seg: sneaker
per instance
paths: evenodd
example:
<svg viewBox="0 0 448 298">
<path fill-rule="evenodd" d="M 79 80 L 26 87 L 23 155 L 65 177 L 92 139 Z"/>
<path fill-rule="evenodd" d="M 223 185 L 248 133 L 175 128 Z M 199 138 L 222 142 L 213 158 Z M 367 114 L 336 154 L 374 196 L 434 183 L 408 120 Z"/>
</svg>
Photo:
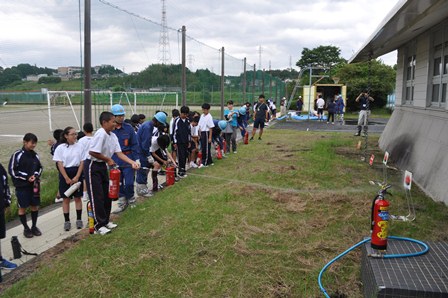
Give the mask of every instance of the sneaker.
<svg viewBox="0 0 448 298">
<path fill-rule="evenodd" d="M 201 165 L 197 167 L 200 169 L 201 168 L 205 168 L 209 166 L 202 164 Z"/>
<path fill-rule="evenodd" d="M 182 172 L 183 173 L 179 173 L 179 177 L 182 178 L 186 178 L 187 176 L 187 174 Z"/>
<path fill-rule="evenodd" d="M 159 184 L 158 187 L 159 190 L 164 188 L 165 187 L 161 184 Z"/>
<path fill-rule="evenodd" d="M 64 229 L 65 231 L 69 231 L 71 228 L 71 223 L 69 221 L 65 221 L 67 222 L 64 222 Z"/>
<path fill-rule="evenodd" d="M 192 162 L 190 162 L 190 167 L 193 168 L 198 168 L 198 165 L 196 163 Z"/>
<path fill-rule="evenodd" d="M 214 163 L 209 164 L 212 166 L 214 166 Z"/>
<path fill-rule="evenodd" d="M 31 231 L 34 236 L 41 236 L 42 234 L 39 228 L 35 227 L 31 228 Z"/>
<path fill-rule="evenodd" d="M 234 154 L 238 153 L 236 152 L 238 151 L 233 151 Z"/>
<path fill-rule="evenodd" d="M 23 233 L 24 237 L 28 238 L 32 238 L 34 236 L 31 230 L 29 229 L 25 229 Z"/>
<path fill-rule="evenodd" d="M 250 141 L 254 140 L 253 136 L 252 138 L 251 136 Z"/>
<path fill-rule="evenodd" d="M 16 268 L 17 268 L 17 264 L 10 262 L 7 260 L 2 258 L 0 262 L 0 268 L 3 269 L 12 270 Z"/>
<path fill-rule="evenodd" d="M 56 197 L 54 201 L 56 202 L 54 203 L 62 203 L 63 202 L 63 198 L 58 197 L 60 198 Z"/>
<path fill-rule="evenodd" d="M 358 132 L 353 135 L 355 136 L 360 136 L 360 132 Z"/>
<path fill-rule="evenodd" d="M 112 210 L 112 214 L 117 214 L 122 212 L 127 209 L 128 205 L 129 204 L 121 204 L 123 205 L 119 205 L 113 212 Z"/>
<path fill-rule="evenodd" d="M 81 220 L 76 220 L 76 228 L 78 229 L 82 229 L 83 227 L 83 221 Z"/>
<path fill-rule="evenodd" d="M 175 176 L 175 182 L 176 182 L 180 181 L 180 177 L 179 176 Z"/>
<path fill-rule="evenodd" d="M 137 184 L 137 188 L 136 191 L 138 196 L 145 197 L 151 197 L 152 195 L 152 194 L 148 188 L 143 184 Z"/>
<path fill-rule="evenodd" d="M 96 231 L 95 230 L 95 234 L 105 235 L 111 232 L 111 230 L 104 226 L 100 228 Z"/>
<path fill-rule="evenodd" d="M 116 228 L 118 225 L 110 221 L 105 227 L 110 230 Z"/>
<path fill-rule="evenodd" d="M 261 136 L 260 138 L 259 136 L 258 140 L 262 140 Z"/>
</svg>

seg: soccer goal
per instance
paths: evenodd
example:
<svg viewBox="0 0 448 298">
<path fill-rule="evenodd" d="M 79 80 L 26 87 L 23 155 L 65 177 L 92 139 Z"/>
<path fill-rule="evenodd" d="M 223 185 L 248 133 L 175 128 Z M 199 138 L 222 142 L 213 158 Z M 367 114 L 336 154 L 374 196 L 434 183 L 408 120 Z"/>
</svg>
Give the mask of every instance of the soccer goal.
<svg viewBox="0 0 448 298">
<path fill-rule="evenodd" d="M 110 111 L 113 104 L 120 104 L 125 108 L 126 118 L 130 119 L 133 114 L 144 114 L 147 119 L 151 119 L 156 111 L 165 111 L 170 115 L 172 109 L 179 107 L 179 92 L 147 92 L 143 91 L 137 92 L 92 91 L 92 123 L 96 128 L 100 128 L 99 115 L 104 111 Z M 47 91 L 48 111 L 48 115 L 49 127 L 51 132 L 58 128 L 63 128 L 67 126 L 72 126 L 80 130 L 83 124 L 82 122 L 84 110 L 84 101 L 83 92 L 79 91 Z"/>
</svg>

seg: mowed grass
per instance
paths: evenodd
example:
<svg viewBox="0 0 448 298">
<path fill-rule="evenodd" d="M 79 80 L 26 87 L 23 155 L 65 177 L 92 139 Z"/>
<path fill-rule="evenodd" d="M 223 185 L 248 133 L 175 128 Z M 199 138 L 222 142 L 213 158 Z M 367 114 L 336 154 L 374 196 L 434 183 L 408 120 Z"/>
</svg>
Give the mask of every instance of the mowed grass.
<svg viewBox="0 0 448 298">
<path fill-rule="evenodd" d="M 378 188 L 369 185 L 368 180 L 381 180 L 380 154 L 375 146 L 378 137 L 370 137 L 371 148 L 378 154 L 374 169 L 360 161 L 360 151 L 354 149 L 358 140 L 344 133 L 314 133 L 272 129 L 266 131 L 262 141 L 255 140 L 248 145 L 238 144 L 238 154 L 229 154 L 225 160 L 215 160 L 215 166 L 189 171 L 188 177 L 123 213 L 117 220 L 119 227 L 108 236 L 90 235 L 1 294 L 5 297 L 321 297 L 317 281 L 318 274 L 325 263 L 369 234 L 370 206 Z M 422 240 L 447 240 L 448 236 L 439 228 L 448 225 L 447 208 L 442 204 L 433 202 L 414 187 L 412 193 L 418 207 L 416 221 L 409 223 L 391 223 L 391 235 L 411 237 Z M 360 251 L 356 250 L 332 265 L 324 276 L 323 282 L 329 293 L 345 294 L 349 297 L 362 297 L 360 274 Z M 391 173 L 390 180 L 398 185 L 392 189 L 391 214 L 406 214 L 405 196 L 401 184 L 401 173 Z"/>
</svg>

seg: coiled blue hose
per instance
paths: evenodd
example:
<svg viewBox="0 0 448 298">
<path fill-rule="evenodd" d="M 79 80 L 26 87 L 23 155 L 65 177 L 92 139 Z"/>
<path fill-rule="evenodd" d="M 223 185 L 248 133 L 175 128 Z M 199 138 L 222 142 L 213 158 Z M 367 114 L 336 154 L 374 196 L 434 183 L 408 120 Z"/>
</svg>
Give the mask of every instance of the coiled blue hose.
<svg viewBox="0 0 448 298">
<path fill-rule="evenodd" d="M 424 247 L 424 250 L 418 252 L 406 254 L 398 254 L 384 255 L 381 257 L 386 259 L 394 258 L 398 258 L 413 257 L 425 254 L 429 251 L 429 246 L 425 243 L 421 241 L 415 239 L 403 237 L 393 236 L 389 236 L 388 239 L 391 239 L 404 241 L 408 241 L 419 244 Z M 323 274 L 329 266 L 337 260 L 356 248 L 365 243 L 370 241 L 370 237 L 359 242 L 343 252 L 326 264 L 321 270 L 318 276 L 318 282 L 321 292 L 326 296 L 324 297 L 330 298 L 326 290 L 323 286 L 321 281 Z"/>
</svg>

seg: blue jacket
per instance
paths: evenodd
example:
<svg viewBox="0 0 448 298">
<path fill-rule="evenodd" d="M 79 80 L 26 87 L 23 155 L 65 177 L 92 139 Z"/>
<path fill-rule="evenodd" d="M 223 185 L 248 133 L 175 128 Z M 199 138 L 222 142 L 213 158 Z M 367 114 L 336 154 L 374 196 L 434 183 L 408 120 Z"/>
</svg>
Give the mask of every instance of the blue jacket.
<svg viewBox="0 0 448 298">
<path fill-rule="evenodd" d="M 151 142 L 154 129 L 154 123 L 151 121 L 145 121 L 139 128 L 137 132 L 137 140 L 139 148 L 140 154 L 147 157 L 151 155 L 149 149 L 150 151 Z"/>
<path fill-rule="evenodd" d="M 117 129 L 117 128 L 112 131 L 117 137 L 119 141 L 120 147 L 123 153 L 128 157 L 133 160 L 139 159 L 139 148 L 136 135 L 134 129 L 129 123 L 123 122 L 121 127 Z M 118 164 L 116 165 L 122 166 L 126 164 L 125 162 L 118 158 L 118 157 L 115 153 L 111 158 Z"/>
<path fill-rule="evenodd" d="M 29 177 L 34 176 L 32 175 L 40 176 L 43 170 L 39 157 L 35 151 L 28 151 L 23 148 L 13 153 L 11 157 L 9 162 L 8 171 L 12 179 L 13 183 L 16 188 L 32 188 L 33 184 L 28 181 Z"/>
</svg>

